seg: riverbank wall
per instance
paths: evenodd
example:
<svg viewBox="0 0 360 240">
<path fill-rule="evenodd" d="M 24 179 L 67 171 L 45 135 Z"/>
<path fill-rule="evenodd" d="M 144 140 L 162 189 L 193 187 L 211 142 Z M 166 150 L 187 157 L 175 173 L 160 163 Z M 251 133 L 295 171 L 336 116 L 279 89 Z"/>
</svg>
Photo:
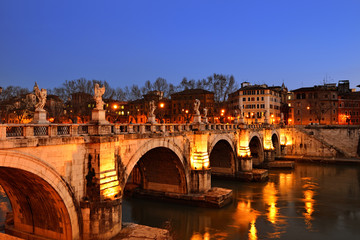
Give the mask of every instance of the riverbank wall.
<svg viewBox="0 0 360 240">
<path fill-rule="evenodd" d="M 316 125 L 314 126 L 294 126 L 285 128 L 284 131 L 286 138 L 286 146 L 284 150 L 283 155 L 285 158 L 290 157 L 290 158 L 295 157 L 301 159 L 351 159 L 354 161 L 360 160 L 360 126 L 342 126 Z"/>
</svg>

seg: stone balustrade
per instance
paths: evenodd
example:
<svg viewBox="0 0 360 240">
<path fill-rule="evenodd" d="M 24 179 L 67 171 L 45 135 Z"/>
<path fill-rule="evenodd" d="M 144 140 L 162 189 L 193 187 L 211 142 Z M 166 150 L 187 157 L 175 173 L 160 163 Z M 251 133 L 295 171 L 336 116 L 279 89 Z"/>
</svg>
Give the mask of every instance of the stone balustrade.
<svg viewBox="0 0 360 240">
<path fill-rule="evenodd" d="M 190 131 L 233 131 L 239 129 L 264 129 L 263 125 L 228 124 L 214 123 L 209 123 L 200 125 L 192 124 L 109 124 L 105 125 L 83 124 L 0 124 L 0 140 L 11 138 L 18 138 L 41 137 L 47 136 L 51 137 L 56 136 L 75 136 L 101 134 L 99 135 L 108 134 L 120 135 L 123 134 L 134 134 L 157 133 L 178 133 Z M 96 132 L 91 129 L 97 128 Z"/>
</svg>

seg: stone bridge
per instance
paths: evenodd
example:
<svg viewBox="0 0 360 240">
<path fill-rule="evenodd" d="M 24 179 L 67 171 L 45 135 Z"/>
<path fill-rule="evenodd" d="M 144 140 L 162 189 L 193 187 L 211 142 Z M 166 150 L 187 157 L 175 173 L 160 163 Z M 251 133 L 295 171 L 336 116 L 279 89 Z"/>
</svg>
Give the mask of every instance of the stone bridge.
<svg viewBox="0 0 360 240">
<path fill-rule="evenodd" d="M 211 191 L 211 174 L 235 177 L 241 177 L 244 172 L 251 175 L 253 165 L 261 165 L 267 161 L 271 161 L 276 155 L 280 155 L 286 144 L 286 136 L 281 128 L 273 126 L 259 126 L 232 124 L 204 124 L 146 124 L 142 125 L 130 124 L 123 125 L 109 124 L 88 124 L 84 125 L 74 124 L 69 125 L 57 124 L 0 125 L 0 184 L 4 189 L 11 203 L 13 212 L 7 217 L 6 230 L 8 234 L 29 239 L 109 239 L 121 231 L 122 199 L 125 190 L 134 184 L 144 190 L 186 196 Z"/>
</svg>

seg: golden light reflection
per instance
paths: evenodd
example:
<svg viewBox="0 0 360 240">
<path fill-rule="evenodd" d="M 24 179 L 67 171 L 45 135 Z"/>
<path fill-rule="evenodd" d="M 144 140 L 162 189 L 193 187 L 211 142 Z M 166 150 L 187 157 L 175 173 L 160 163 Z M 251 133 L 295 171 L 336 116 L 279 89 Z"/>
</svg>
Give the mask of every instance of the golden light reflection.
<svg viewBox="0 0 360 240">
<path fill-rule="evenodd" d="M 195 233 L 191 236 L 190 240 L 208 240 L 212 239 L 209 237 L 211 237 L 209 232 L 205 232 L 204 234 L 196 233 Z"/>
<path fill-rule="evenodd" d="M 252 223 L 251 224 L 248 236 L 249 240 L 257 240 L 257 230 L 255 224 L 255 220 L 254 220 L 250 222 Z"/>
<path fill-rule="evenodd" d="M 312 228 L 312 224 L 311 222 L 313 219 L 312 215 L 314 211 L 313 202 L 314 204 L 314 198 L 313 200 L 314 195 L 314 191 L 312 190 L 305 190 L 304 193 L 305 212 L 303 213 L 305 220 L 305 224 L 306 224 L 308 229 L 310 229 Z"/>
<path fill-rule="evenodd" d="M 277 222 L 278 213 L 278 209 L 276 205 L 277 199 L 277 195 L 276 197 L 277 191 L 273 182 L 269 182 L 264 188 L 263 190 L 263 194 L 265 203 L 269 206 L 268 209 L 267 217 L 270 222 L 274 224 Z"/>
<path fill-rule="evenodd" d="M 257 218 L 260 214 L 259 212 L 251 208 L 251 204 L 250 200 L 239 200 L 237 206 L 236 211 L 233 216 L 236 227 L 240 228 L 240 230 L 245 231 L 243 232 L 248 231 L 248 235 L 249 239 L 256 240 L 257 238 L 257 231 L 255 223 Z"/>
<path fill-rule="evenodd" d="M 289 194 L 293 188 L 292 189 L 293 181 L 293 173 L 280 173 L 279 176 L 279 190 L 281 194 Z"/>
</svg>

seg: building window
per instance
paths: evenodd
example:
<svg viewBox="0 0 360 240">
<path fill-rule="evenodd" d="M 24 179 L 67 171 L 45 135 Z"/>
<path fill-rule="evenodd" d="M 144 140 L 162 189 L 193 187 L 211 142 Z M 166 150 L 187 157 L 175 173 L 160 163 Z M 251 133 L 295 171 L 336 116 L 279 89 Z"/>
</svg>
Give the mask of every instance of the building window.
<svg viewBox="0 0 360 240">
<path fill-rule="evenodd" d="M 246 98 L 244 96 L 243 101 L 246 101 Z"/>
<path fill-rule="evenodd" d="M 264 101 L 264 97 L 261 97 L 261 101 Z"/>
</svg>

